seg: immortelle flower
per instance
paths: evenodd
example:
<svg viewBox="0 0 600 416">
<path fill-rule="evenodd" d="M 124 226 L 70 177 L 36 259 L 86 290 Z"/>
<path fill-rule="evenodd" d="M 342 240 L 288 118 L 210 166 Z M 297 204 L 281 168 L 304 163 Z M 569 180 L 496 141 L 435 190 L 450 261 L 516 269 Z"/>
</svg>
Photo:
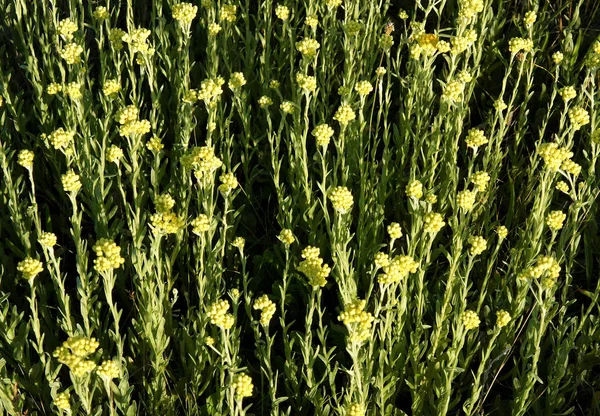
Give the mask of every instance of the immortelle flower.
<svg viewBox="0 0 600 416">
<path fill-rule="evenodd" d="M 330 192 L 329 197 L 335 210 L 341 213 L 346 213 L 350 211 L 353 205 L 353 197 L 351 193 L 348 188 L 344 187 L 336 187 Z"/>
<path fill-rule="evenodd" d="M 366 412 L 364 406 L 358 403 L 354 403 L 347 406 L 346 415 L 351 416 L 365 416 Z"/>
<path fill-rule="evenodd" d="M 180 159 L 181 165 L 187 169 L 194 170 L 194 175 L 199 179 L 212 175 L 216 170 L 222 166 L 222 162 L 215 154 L 213 148 L 206 146 L 201 147 L 194 147 L 187 151 Z"/>
<path fill-rule="evenodd" d="M 96 364 L 91 360 L 86 359 L 87 357 L 95 352 L 99 346 L 98 341 L 94 338 L 87 338 L 83 336 L 75 336 L 69 338 L 59 347 L 53 352 L 53 356 L 61 363 L 67 366 L 75 376 L 81 377 L 90 372 L 96 368 Z"/>
<path fill-rule="evenodd" d="M 569 173 L 574 176 L 578 176 L 581 171 L 581 165 L 569 159 L 567 159 L 563 161 L 561 165 L 561 169 L 568 173 Z"/>
<path fill-rule="evenodd" d="M 295 242 L 295 238 L 291 229 L 283 229 L 280 233 L 278 237 L 278 239 L 282 242 L 287 245 L 290 245 Z"/>
<path fill-rule="evenodd" d="M 309 279 L 309 284 L 314 287 L 324 287 L 327 282 L 327 278 L 331 272 L 331 268 L 327 264 L 323 264 L 323 259 L 319 255 L 320 251 L 319 248 L 308 246 L 302 252 L 302 256 L 305 260 L 301 261 L 297 269 Z"/>
<path fill-rule="evenodd" d="M 483 10 L 483 0 L 459 0 L 458 5 L 459 3 L 459 17 L 466 19 L 470 19 L 476 15 L 477 13 L 481 13 Z"/>
<path fill-rule="evenodd" d="M 562 52 L 558 51 L 554 53 L 553 52 L 552 58 L 553 62 L 557 65 L 561 63 L 562 62 L 564 58 L 564 54 Z"/>
<path fill-rule="evenodd" d="M 43 263 L 40 261 L 31 257 L 27 257 L 22 261 L 18 263 L 17 267 L 17 271 L 21 272 L 23 278 L 27 280 L 32 280 L 40 273 L 44 270 Z"/>
<path fill-rule="evenodd" d="M 468 131 L 467 136 L 465 140 L 467 146 L 475 149 L 489 142 L 485 135 L 483 130 L 473 128 Z"/>
<path fill-rule="evenodd" d="M 326 124 L 320 124 L 313 129 L 312 134 L 315 138 L 318 146 L 325 147 L 329 144 L 331 138 L 334 134 L 334 130 L 330 126 Z"/>
<path fill-rule="evenodd" d="M 245 239 L 242 237 L 236 237 L 231 244 L 234 247 L 238 248 L 239 250 L 243 250 L 243 249 L 245 245 Z"/>
<path fill-rule="evenodd" d="M 289 17 L 290 11 L 288 7 L 281 5 L 277 5 L 275 9 L 275 13 L 278 18 L 284 21 L 286 21 Z"/>
<path fill-rule="evenodd" d="M 246 374 L 240 374 L 235 376 L 232 386 L 234 388 L 236 397 L 237 399 L 242 400 L 243 398 L 252 396 L 254 386 L 253 386 L 251 377 Z"/>
<path fill-rule="evenodd" d="M 110 16 L 108 11 L 106 7 L 102 6 L 98 6 L 93 13 L 93 17 L 96 19 L 100 20 L 104 20 L 108 18 Z"/>
<path fill-rule="evenodd" d="M 49 134 L 48 140 L 54 149 L 63 149 L 67 147 L 73 140 L 76 132 L 69 131 L 65 131 L 62 127 Z"/>
<path fill-rule="evenodd" d="M 468 242 L 471 246 L 469 250 L 469 252 L 472 256 L 476 256 L 481 254 L 482 253 L 487 249 L 487 242 L 483 237 L 479 236 L 471 236 L 468 238 Z"/>
<path fill-rule="evenodd" d="M 60 36 L 64 39 L 69 42 L 73 39 L 73 35 L 77 30 L 78 28 L 76 23 L 70 19 L 64 19 L 59 22 L 57 26 L 57 30 Z"/>
<path fill-rule="evenodd" d="M 178 21 L 183 25 L 187 25 L 191 24 L 197 13 L 198 7 L 189 3 L 180 3 L 174 5 L 172 9 L 172 15 L 174 19 Z"/>
<path fill-rule="evenodd" d="M 563 228 L 563 224 L 566 218 L 566 214 L 561 211 L 551 211 L 546 217 L 545 221 L 549 228 L 554 231 L 557 231 Z"/>
<path fill-rule="evenodd" d="M 57 83 L 51 83 L 47 86 L 46 91 L 49 95 L 55 95 L 58 93 L 62 91 L 62 85 Z"/>
<path fill-rule="evenodd" d="M 558 181 L 556 185 L 556 189 L 564 193 L 569 193 L 569 186 L 566 182 L 562 181 Z"/>
<path fill-rule="evenodd" d="M 490 176 L 487 172 L 481 171 L 477 171 L 479 172 L 474 173 L 471 178 L 471 182 L 475 184 L 479 190 L 484 191 L 485 191 L 487 187 L 490 180 Z"/>
<path fill-rule="evenodd" d="M 272 318 L 276 310 L 276 306 L 274 302 L 270 300 L 266 294 L 265 294 L 255 300 L 253 307 L 253 309 L 261 311 L 261 316 L 260 321 L 263 326 L 268 326 L 270 321 Z"/>
<path fill-rule="evenodd" d="M 560 274 L 561 268 L 557 260 L 550 256 L 542 256 L 537 259 L 535 264 L 527 268 L 517 275 L 518 280 L 537 279 L 542 278 L 542 286 L 546 288 L 550 288 L 554 285 Z"/>
<path fill-rule="evenodd" d="M 383 267 L 387 267 L 390 263 L 390 257 L 387 253 L 379 252 L 375 254 L 374 260 L 374 264 L 377 270 L 378 269 Z"/>
<path fill-rule="evenodd" d="M 273 102 L 271 98 L 265 95 L 259 98 L 258 103 L 261 108 L 265 108 L 271 105 Z"/>
<path fill-rule="evenodd" d="M 92 247 L 97 257 L 94 261 L 94 269 L 101 272 L 117 269 L 126 261 L 120 254 L 121 249 L 115 242 L 109 239 L 102 238 Z"/>
<path fill-rule="evenodd" d="M 590 120 L 588 111 L 583 108 L 579 106 L 575 106 L 568 111 L 568 116 L 574 130 L 578 130 L 584 125 L 589 124 Z"/>
<path fill-rule="evenodd" d="M 342 104 L 337 110 L 333 118 L 334 120 L 339 121 L 340 125 L 345 126 L 355 119 L 356 115 L 351 106 L 347 104 Z"/>
<path fill-rule="evenodd" d="M 72 82 L 65 85 L 64 90 L 65 94 L 70 98 L 76 100 L 82 98 L 83 96 L 82 91 L 81 93 L 82 84 L 78 82 Z"/>
<path fill-rule="evenodd" d="M 153 229 L 157 234 L 175 234 L 185 225 L 184 220 L 178 217 L 176 213 L 172 212 L 158 212 L 150 216 L 150 222 Z"/>
<path fill-rule="evenodd" d="M 507 311 L 503 310 L 500 310 L 496 312 L 496 325 L 500 328 L 504 327 L 512 320 L 511 316 Z"/>
<path fill-rule="evenodd" d="M 301 73 L 297 73 L 296 76 L 296 80 L 298 84 L 299 87 L 308 91 L 309 92 L 314 92 L 316 89 L 317 85 L 316 81 L 316 77 L 308 75 L 305 75 Z"/>
<path fill-rule="evenodd" d="M 206 232 L 210 230 L 210 219 L 207 215 L 203 214 L 200 214 L 199 216 L 194 219 L 191 223 L 192 227 L 192 232 L 197 235 L 201 235 Z"/>
<path fill-rule="evenodd" d="M 313 29 L 315 29 L 318 27 L 319 21 L 317 16 L 315 15 L 308 15 L 305 20 L 305 24 Z"/>
<path fill-rule="evenodd" d="M 80 56 L 84 51 L 83 47 L 75 43 L 69 43 L 65 47 L 61 49 L 60 54 L 61 58 L 65 60 L 67 64 L 73 65 L 81 62 L 81 58 Z"/>
<path fill-rule="evenodd" d="M 108 79 L 110 80 L 105 81 L 103 85 L 103 93 L 107 96 L 111 96 L 121 91 L 121 86 L 119 82 L 117 80 L 113 79 Z"/>
<path fill-rule="evenodd" d="M 506 238 L 508 234 L 508 228 L 502 225 L 496 228 L 496 232 L 500 239 L 504 239 Z"/>
<path fill-rule="evenodd" d="M 426 213 L 423 218 L 424 226 L 423 231 L 429 233 L 436 233 L 442 229 L 446 225 L 441 214 L 433 212 Z"/>
<path fill-rule="evenodd" d="M 396 256 L 390 260 L 388 265 L 382 267 L 384 273 L 378 276 L 378 280 L 380 284 L 391 284 L 400 282 L 403 278 L 407 277 L 411 273 L 415 273 L 418 269 L 419 264 L 410 256 L 400 255 L 402 256 Z"/>
<path fill-rule="evenodd" d="M 106 156 L 106 160 L 111 163 L 116 163 L 122 158 L 124 154 L 122 149 L 115 145 L 111 145 L 111 146 L 107 151 Z"/>
<path fill-rule="evenodd" d="M 319 42 L 314 39 L 310 38 L 305 38 L 300 41 L 296 42 L 296 49 L 306 58 L 313 58 L 315 57 L 320 46 Z"/>
<path fill-rule="evenodd" d="M 58 409 L 66 411 L 70 411 L 71 410 L 70 401 L 70 397 L 69 392 L 65 391 L 59 394 L 58 394 L 56 399 L 54 400 L 54 404 Z"/>
<path fill-rule="evenodd" d="M 444 88 L 441 98 L 442 100 L 451 102 L 452 103 L 457 103 L 462 101 L 462 96 L 464 89 L 465 84 L 461 81 L 457 80 L 449 81 Z"/>
<path fill-rule="evenodd" d="M 118 365 L 115 361 L 111 360 L 106 360 L 101 363 L 101 365 L 96 369 L 96 373 L 101 377 L 108 379 L 108 380 L 120 377 L 120 370 Z"/>
<path fill-rule="evenodd" d="M 398 239 L 402 237 L 402 231 L 401 227 L 399 223 L 394 222 L 387 226 L 387 231 L 391 239 Z"/>
<path fill-rule="evenodd" d="M 566 102 L 576 97 L 577 95 L 576 89 L 572 86 L 565 86 L 559 90 L 559 94 L 565 102 Z"/>
<path fill-rule="evenodd" d="M 222 175 L 219 178 L 222 183 L 220 184 L 218 188 L 222 193 L 227 194 L 237 187 L 238 186 L 238 182 L 234 174 L 230 172 Z"/>
<path fill-rule="evenodd" d="M 539 146 L 538 150 L 538 154 L 542 157 L 547 167 L 552 171 L 556 171 L 560 169 L 564 161 L 570 159 L 574 154 L 567 149 L 563 147 L 559 147 L 557 143 L 551 142 L 553 143 L 545 143 Z"/>
<path fill-rule="evenodd" d="M 34 155 L 33 151 L 29 150 L 21 150 L 18 154 L 17 159 L 17 163 L 27 169 L 31 169 L 33 166 Z"/>
<path fill-rule="evenodd" d="M 374 318 L 372 314 L 364 310 L 367 301 L 359 299 L 345 306 L 343 312 L 338 316 L 338 320 L 344 323 L 349 333 L 348 339 L 350 343 L 361 343 L 367 340 L 371 335 L 371 329 Z"/>
<path fill-rule="evenodd" d="M 80 180 L 80 176 L 76 174 L 73 170 L 71 170 L 61 176 L 61 180 L 63 188 L 66 192 L 76 192 L 80 190 L 82 185 Z"/>
<path fill-rule="evenodd" d="M 290 114 L 294 113 L 295 107 L 293 103 L 289 101 L 284 101 L 280 106 L 281 111 L 286 114 Z"/>
<path fill-rule="evenodd" d="M 145 147 L 149 150 L 156 153 L 160 151 L 164 148 L 164 145 L 159 137 L 154 136 L 146 142 Z"/>
<path fill-rule="evenodd" d="M 476 192 L 468 190 L 463 190 L 457 194 L 456 200 L 458 207 L 464 209 L 465 211 L 469 211 L 473 209 L 476 199 Z"/>
<path fill-rule="evenodd" d="M 413 181 L 409 182 L 405 189 L 406 195 L 409 197 L 417 199 L 417 200 L 423 197 L 423 186 L 421 182 L 417 180 L 411 180 Z"/>
<path fill-rule="evenodd" d="M 218 24 L 213 22 L 208 25 L 208 31 L 210 35 L 215 36 L 219 34 L 217 33 L 220 33 L 222 29 L 222 26 Z"/>
<path fill-rule="evenodd" d="M 209 306 L 206 314 L 212 324 L 226 330 L 230 329 L 233 325 L 236 319 L 228 312 L 230 305 L 228 301 L 223 299 L 220 299 Z"/>
<path fill-rule="evenodd" d="M 528 28 L 532 27 L 535 22 L 536 22 L 537 18 L 537 16 L 535 12 L 533 11 L 528 11 L 525 15 L 523 19 L 525 26 Z"/>
<path fill-rule="evenodd" d="M 498 111 L 502 111 L 506 109 L 507 108 L 507 104 L 505 103 L 503 99 L 499 99 L 494 102 L 494 108 Z"/>
<path fill-rule="evenodd" d="M 225 4 L 221 6 L 221 11 L 220 9 L 219 17 L 221 21 L 230 22 L 235 22 L 236 19 L 237 7 L 236 5 Z"/>
<path fill-rule="evenodd" d="M 54 233 L 48 232 L 41 232 L 40 236 L 38 237 L 38 241 L 42 247 L 49 248 L 53 247 L 57 242 L 57 237 Z"/>
<path fill-rule="evenodd" d="M 229 81 L 228 85 L 230 89 L 235 90 L 240 88 L 247 83 L 243 73 L 239 72 L 234 72 L 236 73 L 233 73 Z"/>
<path fill-rule="evenodd" d="M 471 310 L 466 310 L 461 316 L 461 321 L 465 328 L 465 329 L 469 330 L 474 329 L 478 327 L 480 323 L 480 319 L 477 314 L 477 313 Z"/>
<path fill-rule="evenodd" d="M 359 95 L 364 96 L 368 95 L 369 94 L 373 91 L 373 87 L 371 83 L 368 81 L 359 81 L 355 86 L 355 90 Z"/>
<path fill-rule="evenodd" d="M 518 37 L 516 37 L 509 40 L 509 50 L 513 55 L 521 51 L 526 53 L 532 51 L 533 47 L 533 42 L 531 39 L 527 39 Z"/>
</svg>

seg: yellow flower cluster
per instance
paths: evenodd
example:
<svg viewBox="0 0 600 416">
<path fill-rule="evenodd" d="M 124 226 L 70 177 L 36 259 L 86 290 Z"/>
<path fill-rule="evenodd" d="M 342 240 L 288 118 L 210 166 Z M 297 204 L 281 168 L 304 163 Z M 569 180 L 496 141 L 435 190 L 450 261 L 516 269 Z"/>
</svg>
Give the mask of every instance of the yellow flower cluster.
<svg viewBox="0 0 600 416">
<path fill-rule="evenodd" d="M 111 145 L 107 151 L 106 156 L 106 160 L 111 163 L 116 163 L 122 158 L 124 154 L 122 149 L 115 145 Z"/>
<path fill-rule="evenodd" d="M 572 86 L 565 86 L 559 90 L 559 94 L 565 102 L 566 102 L 576 97 L 577 95 L 576 89 Z"/>
<path fill-rule="evenodd" d="M 352 403 L 354 404 L 350 404 L 347 408 L 346 415 L 349 416 L 365 416 L 366 412 L 364 406 L 358 403 Z"/>
<path fill-rule="evenodd" d="M 237 179 L 233 173 L 229 172 L 220 176 L 221 185 L 218 186 L 219 191 L 225 194 L 227 194 L 237 187 L 238 183 Z"/>
<path fill-rule="evenodd" d="M 477 13 L 481 13 L 483 10 L 483 0 L 459 0 L 459 17 L 466 19 L 470 19 L 476 15 Z"/>
<path fill-rule="evenodd" d="M 65 60 L 67 64 L 73 65 L 81 62 L 81 58 L 80 56 L 84 51 L 83 47 L 75 43 L 70 43 L 61 49 L 60 54 L 61 58 Z"/>
<path fill-rule="evenodd" d="M 405 189 L 406 195 L 413 198 L 417 199 L 417 200 L 423 197 L 423 186 L 421 182 L 417 180 L 412 180 L 412 181 L 408 183 Z"/>
<path fill-rule="evenodd" d="M 201 82 L 200 89 L 197 94 L 197 99 L 202 100 L 208 105 L 219 97 L 223 93 L 222 86 L 225 82 L 222 77 L 217 77 L 213 79 L 209 78 Z"/>
<path fill-rule="evenodd" d="M 283 229 L 280 233 L 278 237 L 278 239 L 282 242 L 287 245 L 290 245 L 295 242 L 295 238 L 291 229 Z"/>
<path fill-rule="evenodd" d="M 416 43 L 412 44 L 410 48 L 410 54 L 411 58 L 415 59 L 419 59 L 421 55 L 426 56 L 430 56 L 434 54 L 438 51 L 439 37 L 435 34 L 422 32 L 412 37 L 415 39 Z M 446 45 L 442 44 L 442 49 L 446 49 L 447 42 Z"/>
<path fill-rule="evenodd" d="M 484 191 L 485 191 L 487 187 L 490 180 L 490 176 L 487 172 L 481 171 L 477 171 L 479 172 L 474 173 L 471 178 L 471 182 L 475 184 L 479 190 Z"/>
<path fill-rule="evenodd" d="M 472 81 L 472 75 L 469 71 L 465 70 L 463 70 L 459 72 L 457 76 L 458 80 L 459 80 L 464 83 L 467 83 Z"/>
<path fill-rule="evenodd" d="M 259 98 L 258 103 L 261 108 L 265 108 L 271 105 L 273 102 L 271 98 L 265 95 Z"/>
<path fill-rule="evenodd" d="M 40 261 L 31 257 L 27 257 L 22 261 L 18 263 L 17 267 L 17 271 L 21 272 L 24 279 L 29 280 L 33 279 L 40 273 L 44 270 L 43 263 Z"/>
<path fill-rule="evenodd" d="M 470 330 L 479 327 L 480 321 L 480 319 L 475 311 L 469 310 L 467 310 L 462 313 L 461 317 L 461 321 L 465 328 L 465 329 Z"/>
<path fill-rule="evenodd" d="M 234 72 L 236 73 L 233 73 L 229 81 L 228 85 L 230 89 L 235 90 L 240 88 L 247 83 L 243 73 L 239 72 Z"/>
<path fill-rule="evenodd" d="M 260 321 L 263 326 L 268 326 L 270 321 L 272 318 L 276 310 L 276 304 L 270 300 L 266 294 L 255 300 L 253 307 L 256 310 L 261 310 L 261 316 Z"/>
<path fill-rule="evenodd" d="M 338 7 L 342 4 L 343 0 L 326 0 L 326 4 L 329 9 L 334 9 Z"/>
<path fill-rule="evenodd" d="M 397 239 L 401 238 L 403 234 L 402 231 L 400 224 L 396 222 L 394 222 L 387 226 L 387 231 L 391 239 Z"/>
<path fill-rule="evenodd" d="M 456 103 L 462 101 L 462 95 L 464 90 L 465 83 L 458 80 L 454 80 L 447 83 L 443 90 L 441 98 L 442 100 L 451 102 L 452 103 Z"/>
<path fill-rule="evenodd" d="M 173 212 L 158 212 L 150 216 L 150 221 L 152 226 L 154 230 L 157 234 L 174 234 L 178 232 L 184 225 L 184 221 L 180 218 Z"/>
<path fill-rule="evenodd" d="M 341 124 L 339 125 L 345 126 L 349 123 L 356 118 L 356 116 L 350 105 L 346 104 L 342 104 L 337 110 L 333 118 Z"/>
<path fill-rule="evenodd" d="M 132 54 L 136 54 L 152 56 L 155 51 L 147 41 L 151 34 L 150 30 L 143 28 L 135 29 L 129 33 L 122 34 L 121 40 L 129 44 L 129 48 Z"/>
<path fill-rule="evenodd" d="M 234 247 L 238 248 L 239 250 L 243 250 L 243 249 L 245 245 L 245 239 L 242 237 L 236 237 L 231 244 Z M 238 289 L 233 289 L 236 290 Z"/>
<path fill-rule="evenodd" d="M 75 192 L 79 191 L 82 185 L 80 180 L 80 176 L 76 174 L 73 170 L 71 170 L 61 176 L 61 180 L 63 188 L 66 192 Z"/>
<path fill-rule="evenodd" d="M 471 246 L 469 250 L 469 252 L 472 256 L 476 256 L 481 254 L 482 253 L 487 249 L 487 242 L 483 237 L 479 236 L 471 236 L 468 238 L 468 242 Z"/>
<path fill-rule="evenodd" d="M 537 19 L 537 16 L 535 12 L 533 11 L 529 11 L 525 13 L 523 20 L 523 21 L 526 27 L 529 28 L 533 26 Z"/>
<path fill-rule="evenodd" d="M 73 21 L 69 19 L 64 19 L 59 22 L 57 26 L 57 30 L 60 36 L 65 40 L 69 42 L 73 39 L 73 34 L 78 30 L 77 24 Z"/>
<path fill-rule="evenodd" d="M 561 267 L 553 257 L 549 256 L 542 256 L 536 260 L 535 264 L 527 268 L 516 277 L 521 280 L 542 278 L 542 285 L 547 288 L 552 287 L 558 278 L 561 270 Z"/>
<path fill-rule="evenodd" d="M 558 65 L 559 64 L 563 61 L 564 57 L 564 55 L 562 52 L 558 51 L 554 53 L 553 52 L 552 58 L 553 62 Z"/>
<path fill-rule="evenodd" d="M 470 29 L 464 32 L 463 36 L 456 36 L 451 38 L 451 52 L 453 55 L 457 55 L 467 50 L 474 44 L 478 37 L 477 33 L 474 30 Z"/>
<path fill-rule="evenodd" d="M 59 394 L 58 393 L 56 400 L 54 400 L 54 404 L 58 409 L 66 411 L 70 411 L 71 407 L 70 406 L 70 396 L 68 392 L 65 391 Z"/>
<path fill-rule="evenodd" d="M 501 225 L 496 228 L 496 232 L 500 239 L 502 239 L 506 238 L 508 234 L 508 230 L 506 226 Z"/>
<path fill-rule="evenodd" d="M 124 108 L 116 115 L 120 125 L 119 134 L 122 136 L 130 137 L 134 135 L 142 135 L 150 132 L 151 128 L 150 122 L 147 120 L 138 120 L 139 110 L 133 104 Z"/>
<path fill-rule="evenodd" d="M 235 22 L 236 19 L 237 7 L 236 5 L 225 4 L 221 6 L 221 8 L 219 16 L 221 21 L 231 22 Z"/>
<path fill-rule="evenodd" d="M 559 181 L 556 185 L 556 189 L 564 193 L 569 193 L 569 187 L 567 183 L 563 181 Z"/>
<path fill-rule="evenodd" d="M 521 51 L 526 53 L 532 51 L 533 47 L 533 42 L 531 39 L 527 39 L 518 37 L 516 37 L 509 40 L 509 50 L 513 55 Z"/>
<path fill-rule="evenodd" d="M 222 29 L 221 25 L 218 24 L 213 22 L 208 25 L 208 31 L 210 35 L 215 36 L 219 33 Z"/>
<path fill-rule="evenodd" d="M 226 330 L 230 329 L 233 325 L 235 321 L 234 316 L 228 312 L 230 305 L 227 300 L 222 299 L 217 301 L 210 305 L 206 313 L 211 323 L 221 328 Z"/>
<path fill-rule="evenodd" d="M 545 162 L 547 167 L 552 171 L 556 171 L 560 169 L 564 161 L 569 160 L 574 154 L 564 147 L 559 147 L 557 143 L 551 142 L 553 143 L 545 143 L 539 146 L 538 152 L 542 158 Z"/>
<path fill-rule="evenodd" d="M 69 367 L 72 372 L 75 376 L 82 376 L 96 368 L 96 365 L 93 361 L 85 359 L 95 352 L 99 346 L 99 342 L 94 338 L 88 338 L 81 336 L 70 337 L 70 338 L 54 351 L 53 356 L 61 363 Z"/>
<path fill-rule="evenodd" d="M 110 31 L 109 36 L 109 40 L 117 52 L 123 48 L 123 38 L 126 34 L 126 32 L 121 29 L 115 28 Z"/>
<path fill-rule="evenodd" d="M 473 128 L 468 131 L 467 136 L 465 140 L 467 146 L 475 149 L 481 146 L 489 142 L 485 135 L 483 130 Z"/>
<path fill-rule="evenodd" d="M 104 82 L 103 87 L 103 92 L 106 96 L 110 96 L 115 94 L 121 91 L 121 86 L 119 82 L 116 80 L 112 79 Z"/>
<path fill-rule="evenodd" d="M 120 375 L 120 370 L 118 365 L 115 361 L 111 360 L 106 360 L 101 363 L 101 365 L 97 368 L 96 372 L 99 376 L 110 380 L 111 379 L 118 378 Z"/>
<path fill-rule="evenodd" d="M 366 304 L 366 300 L 357 300 L 345 306 L 344 310 L 337 318 L 345 324 L 349 332 L 349 339 L 350 343 L 361 343 L 369 338 L 371 334 L 371 329 L 374 318 L 371 313 L 364 311 Z"/>
<path fill-rule="evenodd" d="M 435 204 L 437 201 L 437 196 L 435 194 L 431 193 L 427 195 L 425 199 L 427 200 L 425 201 L 431 204 Z"/>
<path fill-rule="evenodd" d="M 380 284 L 391 284 L 400 282 L 403 278 L 407 277 L 411 273 L 415 273 L 418 269 L 419 264 L 414 259 L 409 256 L 399 255 L 390 260 L 389 264 L 383 267 L 383 272 L 385 272 L 377 277 Z"/>
<path fill-rule="evenodd" d="M 332 270 L 327 264 L 323 264 L 323 260 L 320 256 L 319 258 L 320 252 L 319 248 L 308 246 L 302 252 L 302 256 L 305 260 L 299 263 L 298 270 L 309 278 L 309 284 L 314 287 L 321 286 L 319 287 L 324 287 L 327 282 L 326 280 Z"/>
<path fill-rule="evenodd" d="M 46 91 L 49 95 L 55 95 L 58 93 L 62 91 L 62 85 L 57 83 L 51 83 L 47 86 Z"/>
<path fill-rule="evenodd" d="M 329 195 L 329 198 L 331 201 L 334 209 L 342 214 L 350 211 L 353 205 L 353 197 L 349 189 L 345 187 L 338 186 L 331 191 Z"/>
<path fill-rule="evenodd" d="M 277 5 L 275 9 L 275 13 L 278 18 L 284 21 L 286 21 L 289 17 L 290 11 L 288 7 L 281 5 Z"/>
<path fill-rule="evenodd" d="M 153 136 L 155 137 L 153 137 L 147 141 L 146 146 L 147 149 L 154 152 L 158 152 L 164 148 L 164 145 L 159 137 Z"/>
<path fill-rule="evenodd" d="M 581 171 L 581 165 L 578 164 L 570 159 L 565 159 L 561 165 L 561 169 L 568 173 L 569 173 L 574 176 L 578 176 Z"/>
<path fill-rule="evenodd" d="M 166 194 L 160 195 L 156 197 L 154 202 L 155 206 L 157 212 L 163 213 L 170 212 L 175 205 L 175 201 L 173 197 L 169 194 L 168 193 Z"/>
<path fill-rule="evenodd" d="M 600 40 L 596 40 L 593 44 L 586 58 L 585 62 L 587 66 L 591 69 L 597 68 L 600 64 Z"/>
<path fill-rule="evenodd" d="M 578 130 L 584 125 L 589 124 L 590 120 L 588 111 L 583 108 L 579 106 L 576 106 L 568 110 L 568 115 L 574 131 Z"/>
<path fill-rule="evenodd" d="M 469 211 L 473 209 L 476 199 L 476 191 L 464 190 L 457 194 L 456 202 L 458 206 L 466 211 Z"/>
<path fill-rule="evenodd" d="M 286 114 L 291 114 L 294 112 L 295 108 L 294 103 L 293 103 L 289 101 L 284 101 L 280 106 L 281 111 Z"/>
<path fill-rule="evenodd" d="M 503 310 L 499 310 L 496 314 L 496 325 L 500 328 L 505 327 L 512 320 L 511 316 L 508 311 Z"/>
<path fill-rule="evenodd" d="M 78 82 L 72 82 L 65 85 L 64 90 L 65 94 L 70 98 L 75 100 L 78 99 L 82 98 L 82 91 L 81 93 L 82 84 Z"/>
<path fill-rule="evenodd" d="M 498 111 L 502 111 L 506 109 L 507 108 L 507 104 L 505 103 L 503 99 L 499 99 L 494 102 L 494 108 Z"/>
<path fill-rule="evenodd" d="M 316 81 L 316 77 L 308 75 L 305 75 L 301 73 L 297 73 L 296 76 L 296 80 L 298 84 L 299 87 L 308 91 L 313 92 L 316 90 L 317 85 Z"/>
<path fill-rule="evenodd" d="M 383 67 L 378 67 L 375 72 L 375 73 L 377 77 L 381 77 L 387 73 L 387 70 Z"/>
<path fill-rule="evenodd" d="M 320 46 L 319 42 L 314 39 L 310 38 L 305 38 L 300 41 L 296 42 L 296 49 L 304 56 L 302 57 L 311 58 L 315 57 Z"/>
<path fill-rule="evenodd" d="M 317 16 L 315 15 L 310 15 L 306 17 L 305 22 L 306 25 L 314 29 L 315 29 L 318 27 L 319 21 Z"/>
<path fill-rule="evenodd" d="M 557 211 L 551 211 L 546 217 L 545 221 L 549 228 L 554 231 L 557 231 L 563 228 L 564 221 L 566 220 L 566 214 L 561 211 L 555 210 Z"/>
<path fill-rule="evenodd" d="M 378 269 L 383 267 L 387 267 L 390 263 L 390 258 L 388 254 L 382 252 L 378 252 L 375 256 L 374 261 L 375 268 Z"/>
<path fill-rule="evenodd" d="M 385 51 L 389 50 L 393 45 L 395 43 L 391 34 L 389 34 L 385 33 L 381 35 L 379 42 L 380 47 Z"/>
<path fill-rule="evenodd" d="M 117 269 L 126 261 L 120 254 L 121 249 L 115 242 L 109 239 L 102 238 L 92 247 L 97 257 L 94 261 L 94 269 L 101 272 Z"/>
<path fill-rule="evenodd" d="M 18 154 L 17 159 L 17 163 L 25 168 L 30 169 L 33 167 L 34 154 L 33 151 L 27 150 L 21 150 Z"/>
<path fill-rule="evenodd" d="M 42 247 L 50 248 L 57 244 L 57 237 L 54 233 L 48 232 L 41 232 L 40 236 L 38 237 L 38 241 Z"/>
<path fill-rule="evenodd" d="M 174 19 L 178 21 L 183 25 L 187 25 L 191 24 L 197 13 L 198 7 L 189 3 L 178 3 L 173 6 L 172 11 L 172 15 Z"/>
<path fill-rule="evenodd" d="M 325 147 L 328 145 L 330 140 L 334 133 L 334 130 L 327 124 L 320 124 L 313 129 L 312 134 L 315 138 L 318 146 Z"/>
<path fill-rule="evenodd" d="M 222 166 L 222 162 L 215 154 L 213 148 L 206 146 L 201 147 L 194 147 L 184 154 L 180 159 L 183 166 L 188 169 L 193 169 L 196 177 L 200 179 L 205 176 L 211 175 L 215 171 Z"/>
<path fill-rule="evenodd" d="M 244 399 L 243 398 L 252 396 L 253 388 L 254 388 L 251 377 L 246 374 L 241 374 L 236 376 L 232 384 L 233 389 L 234 387 L 236 397 L 240 400 Z"/>
<path fill-rule="evenodd" d="M 203 214 L 200 214 L 200 215 L 193 220 L 192 220 L 191 224 L 193 233 L 200 236 L 201 234 L 206 232 L 209 231 L 210 227 L 210 219 L 207 215 Z"/>
<path fill-rule="evenodd" d="M 356 83 L 355 87 L 355 91 L 361 96 L 365 96 L 371 93 L 373 89 L 373 88 L 372 84 L 368 81 L 364 80 Z"/>
<path fill-rule="evenodd" d="M 426 213 L 423 218 L 424 224 L 423 232 L 436 233 L 442 229 L 446 225 L 441 214 L 433 212 Z"/>
<path fill-rule="evenodd" d="M 96 19 L 101 20 L 107 19 L 110 16 L 108 11 L 106 7 L 102 6 L 98 6 L 93 13 L 93 17 Z"/>
</svg>

